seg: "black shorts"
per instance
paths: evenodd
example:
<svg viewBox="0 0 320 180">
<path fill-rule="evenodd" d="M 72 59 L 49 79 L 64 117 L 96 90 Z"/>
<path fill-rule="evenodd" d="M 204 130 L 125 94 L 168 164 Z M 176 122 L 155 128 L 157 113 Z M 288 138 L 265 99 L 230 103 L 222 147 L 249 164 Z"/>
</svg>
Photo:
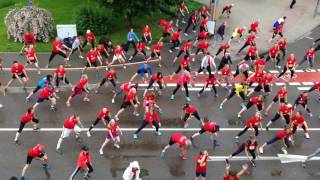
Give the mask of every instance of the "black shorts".
<svg viewBox="0 0 320 180">
<path fill-rule="evenodd" d="M 132 104 L 131 103 L 130 101 L 124 101 L 121 106 L 120 109 L 124 108 L 124 109 Z M 133 104 L 137 104 L 136 99 L 135 101 L 134 99 Z"/>
<path fill-rule="evenodd" d="M 267 92 L 271 92 L 271 90 L 270 85 L 265 85 L 264 87 L 264 91 Z M 256 92 L 260 92 L 262 88 L 262 87 L 263 86 L 259 85 L 255 87 L 254 91 Z"/>
<path fill-rule="evenodd" d="M 17 76 L 21 77 L 19 78 L 25 78 L 26 77 L 24 73 L 21 74 Z M 16 77 L 13 73 L 12 78 L 12 79 L 16 79 Z"/>
<path fill-rule="evenodd" d="M 41 103 L 46 100 L 49 100 L 49 98 L 42 98 L 38 97 L 37 102 L 37 103 Z"/>
<path fill-rule="evenodd" d="M 153 52 L 152 51 L 151 56 L 152 58 L 157 57 L 155 56 L 160 57 L 160 52 L 155 52 L 157 53 Z"/>
<path fill-rule="evenodd" d="M 95 63 L 91 63 L 91 66 L 90 65 L 87 61 L 86 67 L 96 67 L 98 66 L 97 63 L 97 61 L 93 62 Z"/>
<path fill-rule="evenodd" d="M 244 59 L 244 60 L 248 61 L 249 60 L 255 60 L 256 58 L 256 56 L 252 56 L 246 55 Z"/>
<path fill-rule="evenodd" d="M 27 157 L 26 164 L 31 164 L 32 160 L 34 159 L 34 157 L 28 156 Z M 44 154 L 43 153 L 38 156 L 36 157 L 40 158 L 44 157 Z"/>
<path fill-rule="evenodd" d="M 163 33 L 162 36 L 164 38 L 168 36 L 171 36 L 170 33 Z"/>
<path fill-rule="evenodd" d="M 36 59 L 32 59 L 28 61 L 27 60 L 27 64 L 34 63 L 32 64 L 36 63 Z"/>
<path fill-rule="evenodd" d="M 202 177 L 206 177 L 206 172 L 196 172 L 196 177 L 199 177 L 201 174 Z"/>
<path fill-rule="evenodd" d="M 218 125 L 217 125 L 214 131 L 210 131 L 211 133 L 215 133 L 219 131 L 220 130 L 220 126 Z M 198 132 L 201 134 L 205 133 L 207 131 L 202 127 L 200 131 Z"/>
<path fill-rule="evenodd" d="M 273 102 L 275 103 L 279 101 L 277 100 L 279 100 L 277 96 L 275 98 L 274 96 Z M 280 101 L 281 103 L 285 103 L 285 98 L 281 98 Z"/>
<path fill-rule="evenodd" d="M 175 144 L 175 142 L 171 140 L 173 139 L 170 138 L 169 145 L 171 146 Z"/>
</svg>

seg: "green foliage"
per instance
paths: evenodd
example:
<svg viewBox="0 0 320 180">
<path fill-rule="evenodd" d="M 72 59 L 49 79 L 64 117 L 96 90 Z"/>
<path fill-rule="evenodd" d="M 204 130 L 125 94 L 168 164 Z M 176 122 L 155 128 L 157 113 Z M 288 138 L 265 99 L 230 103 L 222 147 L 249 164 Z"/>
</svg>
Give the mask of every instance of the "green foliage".
<svg viewBox="0 0 320 180">
<path fill-rule="evenodd" d="M 107 12 L 108 12 L 105 8 L 86 6 L 82 6 L 76 14 L 76 19 L 77 29 L 80 34 L 85 32 L 88 29 L 92 30 L 96 35 L 103 35 L 107 33 L 108 32 L 109 20 L 109 16 Z"/>
<path fill-rule="evenodd" d="M 0 8 L 3 8 L 8 7 L 15 4 L 15 0 L 0 0 Z"/>
</svg>

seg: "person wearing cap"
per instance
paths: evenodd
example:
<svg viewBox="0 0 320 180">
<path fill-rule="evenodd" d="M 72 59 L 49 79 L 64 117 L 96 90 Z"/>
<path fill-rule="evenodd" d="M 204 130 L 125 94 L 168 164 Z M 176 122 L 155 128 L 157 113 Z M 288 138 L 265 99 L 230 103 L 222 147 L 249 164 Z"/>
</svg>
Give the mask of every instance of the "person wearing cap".
<svg viewBox="0 0 320 180">
<path fill-rule="evenodd" d="M 213 144 L 213 146 L 218 146 L 219 144 L 216 138 L 217 138 L 218 134 L 217 132 L 220 130 L 220 126 L 215 122 L 211 121 L 209 121 L 207 117 L 204 117 L 203 122 L 203 124 L 200 131 L 194 134 L 190 137 L 190 139 L 192 142 L 194 138 L 198 136 L 204 134 L 202 133 L 208 132 L 210 135 L 210 139 L 212 140 Z"/>
<path fill-rule="evenodd" d="M 111 119 L 107 125 L 106 127 L 107 129 L 107 135 L 105 139 L 105 140 L 99 150 L 99 154 L 102 155 L 104 154 L 103 151 L 104 148 L 108 143 L 111 139 L 114 143 L 114 147 L 117 147 L 115 148 L 120 149 L 119 142 L 120 144 L 120 135 L 122 135 L 122 133 L 118 124 L 114 119 Z"/>
<path fill-rule="evenodd" d="M 89 152 L 89 148 L 86 146 L 82 146 L 81 150 L 78 156 L 77 165 L 76 163 L 76 168 L 71 175 L 69 179 L 69 180 L 73 180 L 79 171 L 82 170 L 84 171 L 84 179 L 86 179 L 86 180 L 90 178 L 93 171 L 92 162 L 91 153 Z"/>
<path fill-rule="evenodd" d="M 86 38 L 83 44 L 82 48 L 83 48 L 88 44 L 90 44 L 92 47 L 93 49 L 95 46 L 95 36 L 93 32 L 90 31 L 92 30 L 87 30 L 86 33 Z"/>
<path fill-rule="evenodd" d="M 129 166 L 126 168 L 124 172 L 122 177 L 123 179 L 124 180 L 141 180 L 140 175 L 140 167 L 138 161 L 132 161 L 134 162 L 130 162 Z"/>
<path fill-rule="evenodd" d="M 281 119 L 286 121 L 286 124 L 289 124 L 290 122 L 290 117 L 292 116 L 293 108 L 291 104 L 285 104 L 279 107 L 278 111 L 272 119 L 268 122 L 266 126 L 266 130 L 268 130 L 272 123 L 279 119 L 281 116 Z"/>
<path fill-rule="evenodd" d="M 30 148 L 27 154 L 27 160 L 25 165 L 22 170 L 21 177 L 20 179 L 23 180 L 25 180 L 25 176 L 26 172 L 30 165 L 33 159 L 36 159 L 42 161 L 43 163 L 42 165 L 44 169 L 49 170 L 49 167 L 47 163 L 48 162 L 48 158 L 47 154 L 44 149 L 45 147 L 45 145 L 43 144 L 38 144 L 31 149 Z"/>
<path fill-rule="evenodd" d="M 172 135 L 171 135 L 170 139 L 169 144 L 168 144 L 162 149 L 160 157 L 164 157 L 166 150 L 170 148 L 172 145 L 177 144 L 178 144 L 180 152 L 180 154 L 179 154 L 183 160 L 185 160 L 187 159 L 186 155 L 187 151 L 192 143 L 191 144 L 191 140 L 189 139 L 184 135 L 180 133 L 176 133 Z"/>
</svg>

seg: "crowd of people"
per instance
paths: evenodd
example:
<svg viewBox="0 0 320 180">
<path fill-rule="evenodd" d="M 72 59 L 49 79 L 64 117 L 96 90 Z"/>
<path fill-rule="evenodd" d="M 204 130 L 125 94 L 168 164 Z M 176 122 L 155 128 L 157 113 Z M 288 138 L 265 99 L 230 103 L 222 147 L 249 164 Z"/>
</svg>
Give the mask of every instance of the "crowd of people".
<svg viewBox="0 0 320 180">
<path fill-rule="evenodd" d="M 218 91 L 217 86 L 227 89 L 230 93 L 222 101 L 218 107 L 222 110 L 233 97 L 239 97 L 242 101 L 238 116 L 240 122 L 245 120 L 245 128 L 235 136 L 235 141 L 239 143 L 239 138 L 250 129 L 254 130 L 247 141 L 239 145 L 237 149 L 226 160 L 224 180 L 237 179 L 245 172 L 249 165 L 256 166 L 255 160 L 263 153 L 266 147 L 280 140 L 283 142 L 282 152 L 286 155 L 289 148 L 294 145 L 294 137 L 298 128 L 303 128 L 305 138 L 309 139 L 307 117 L 297 108 L 299 104 L 305 109 L 310 117 L 314 116 L 308 106 L 308 95 L 315 90 L 320 92 L 320 83 L 316 82 L 311 89 L 302 93 L 295 99 L 288 99 L 288 90 L 286 86 L 281 87 L 275 94 L 271 103 L 265 107 L 265 102 L 272 94 L 272 84 L 285 76 L 289 69 L 290 74 L 288 79 L 294 80 L 297 76 L 294 70 L 306 62 L 310 65 L 305 71 L 313 70 L 316 53 L 320 48 L 319 39 L 314 41 L 313 46 L 307 49 L 305 57 L 299 62 L 295 55 L 287 52 L 287 43 L 283 33 L 286 23 L 286 16 L 277 19 L 273 25 L 273 34 L 270 34 L 270 50 L 265 57 L 260 55 L 258 49 L 257 36 L 260 32 L 261 21 L 257 19 L 247 28 L 242 25 L 236 28 L 229 39 L 225 40 L 224 31 L 226 27 L 226 22 L 222 23 L 217 33 L 221 38 L 222 44 L 217 52 L 210 52 L 209 48 L 214 45 L 209 39 L 211 35 L 208 31 L 209 11 L 205 5 L 195 12 L 189 12 L 188 5 L 183 2 L 178 7 L 178 17 L 175 22 L 161 19 L 159 24 L 163 29 L 163 33 L 158 42 L 152 45 L 155 38 L 149 25 L 144 26 L 140 39 L 132 27 L 127 34 L 127 42 L 117 45 L 113 45 L 111 40 L 103 37 L 97 42 L 94 32 L 87 30 L 84 39 L 80 36 L 72 38 L 70 43 L 57 37 L 53 43 L 51 53 L 46 68 L 48 68 L 56 55 L 63 56 L 64 64 L 57 67 L 53 74 L 48 74 L 39 80 L 34 90 L 28 94 L 25 101 L 30 101 L 35 94 L 39 94 L 35 103 L 23 113 L 14 141 L 19 145 L 21 134 L 26 124 L 32 122 L 34 131 L 38 131 L 40 122 L 37 116 L 37 107 L 45 101 L 50 101 L 50 109 L 57 112 L 56 101 L 63 101 L 58 96 L 60 83 L 64 82 L 72 90 L 65 103 L 68 108 L 72 105 L 72 99 L 83 94 L 83 102 L 89 102 L 89 76 L 85 73 L 89 70 L 96 70 L 96 75 L 101 81 L 95 90 L 97 94 L 106 82 L 111 84 L 113 95 L 110 103 L 115 103 L 119 97 L 124 98 L 120 107 L 116 112 L 107 107 L 102 107 L 86 134 L 88 138 L 92 136 L 91 131 L 100 121 L 106 126 L 107 135 L 99 150 L 100 155 L 104 154 L 104 149 L 109 142 L 113 142 L 115 148 L 120 148 L 121 144 L 120 138 L 122 134 L 120 126 L 121 114 L 131 105 L 134 109 L 132 115 L 143 118 L 141 125 L 132 135 L 134 139 L 138 139 L 141 132 L 148 124 L 154 128 L 157 136 L 161 136 L 161 114 L 164 110 L 157 103 L 157 99 L 162 98 L 175 99 L 175 95 L 180 88 L 184 87 L 186 102 L 182 107 L 183 113 L 181 117 L 184 123 L 184 128 L 188 128 L 191 117 L 197 118 L 201 125 L 201 130 L 189 137 L 180 132 L 172 134 L 168 144 L 161 151 L 161 157 L 165 156 L 167 150 L 174 144 L 179 145 L 180 155 L 183 160 L 187 159 L 187 151 L 194 142 L 196 137 L 206 132 L 210 134 L 213 146 L 220 146 L 217 134 L 220 128 L 219 124 L 206 117 L 202 117 L 196 107 L 192 103 L 188 89 L 196 80 L 200 73 L 207 71 L 207 78 L 203 87 L 198 93 L 200 97 L 208 87 L 214 91 L 214 96 L 218 97 Z M 14 60 L 11 67 L 12 78 L 2 89 L 4 94 L 9 93 L 8 89 L 17 79 L 25 90 L 30 78 L 26 67 L 32 65 L 36 66 L 38 75 L 42 75 L 36 51 L 36 41 L 32 31 L 24 34 L 24 43 L 20 53 L 26 57 L 25 65 Z M 177 77 L 176 86 L 170 97 L 163 97 L 161 90 L 165 87 L 164 72 L 160 71 L 163 61 L 161 54 L 166 43 L 161 42 L 169 36 L 170 41 L 168 53 L 174 53 L 173 66 L 178 61 L 177 70 L 167 75 L 171 79 Z M 83 127 L 79 114 L 72 114 L 64 120 L 62 132 L 56 147 L 57 153 L 64 154 L 61 147 L 64 139 L 74 134 L 77 142 L 83 142 L 80 134 Z M 274 121 L 282 119 L 285 126 L 282 130 L 276 132 L 273 138 L 263 143 L 258 143 L 259 137 L 259 129 L 263 130 L 263 122 L 268 115 L 271 108 L 278 108 L 277 112 L 264 127 L 268 131 Z M 70 176 L 70 180 L 83 170 L 85 178 L 89 178 L 93 170 L 91 155 L 88 146 L 83 146 L 79 154 L 75 170 Z M 26 164 L 23 168 L 21 175 L 21 180 L 25 180 L 25 173 L 34 158 L 43 161 L 43 168 L 50 169 L 44 144 L 39 143 L 28 151 Z M 134 75 L 121 85 L 117 79 L 118 70 L 112 67 L 115 63 L 119 63 L 124 69 L 137 58 L 138 53 L 143 56 L 143 61 Z M 70 58 L 75 51 L 79 53 L 79 59 L 85 59 L 86 64 L 81 71 L 81 79 L 77 82 L 70 82 L 67 77 Z M 205 179 L 207 162 L 210 158 L 206 150 L 202 150 L 196 158 L 196 179 Z M 230 170 L 230 160 L 244 151 L 249 163 L 243 165 L 239 172 Z M 131 163 L 123 176 L 125 180 L 138 179 L 141 170 L 137 161 Z M 238 64 L 234 64 L 231 57 L 235 40 L 244 42 L 243 46 L 236 50 L 239 56 L 246 49 L 245 57 Z M 227 19 L 232 17 L 233 4 L 228 4 L 223 8 L 222 15 L 227 14 Z M 139 82 L 149 83 L 141 98 L 137 93 Z M 281 73 L 274 75 L 270 73 L 267 67 L 267 63 L 278 69 L 283 69 Z M 253 106 L 255 114 L 247 120 L 242 115 Z M 154 72 L 150 63 L 153 59 L 158 60 L 159 72 Z M 197 71 L 193 72 L 191 66 L 196 59 L 202 61 Z M 106 68 L 106 72 L 101 79 L 99 73 L 101 68 Z M 320 152 L 318 150 L 305 160 L 307 161 Z M 196 33 L 199 28 L 198 33 L 194 39 L 187 38 Z M 138 110 L 143 107 L 144 114 L 140 115 Z M 84 52 L 86 45 L 90 46 L 88 52 Z M 133 55 L 129 50 L 132 45 L 134 49 Z M 232 73 L 232 66 L 236 67 L 236 72 Z"/>
</svg>

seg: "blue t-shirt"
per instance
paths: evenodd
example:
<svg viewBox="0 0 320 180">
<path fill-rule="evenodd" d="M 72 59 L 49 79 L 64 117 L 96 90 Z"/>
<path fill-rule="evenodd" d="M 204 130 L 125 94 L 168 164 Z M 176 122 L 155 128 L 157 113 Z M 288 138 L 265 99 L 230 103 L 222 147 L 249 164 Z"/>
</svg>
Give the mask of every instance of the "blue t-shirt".
<svg viewBox="0 0 320 180">
<path fill-rule="evenodd" d="M 38 82 L 38 86 L 41 86 L 39 87 L 44 88 L 48 83 L 47 78 L 45 77 Z"/>
<path fill-rule="evenodd" d="M 151 77 L 152 73 L 152 67 L 150 65 L 146 65 L 142 64 L 143 65 L 140 65 L 139 69 L 137 71 L 138 74 L 142 76 L 144 76 L 144 74 L 148 73 Z"/>
</svg>

